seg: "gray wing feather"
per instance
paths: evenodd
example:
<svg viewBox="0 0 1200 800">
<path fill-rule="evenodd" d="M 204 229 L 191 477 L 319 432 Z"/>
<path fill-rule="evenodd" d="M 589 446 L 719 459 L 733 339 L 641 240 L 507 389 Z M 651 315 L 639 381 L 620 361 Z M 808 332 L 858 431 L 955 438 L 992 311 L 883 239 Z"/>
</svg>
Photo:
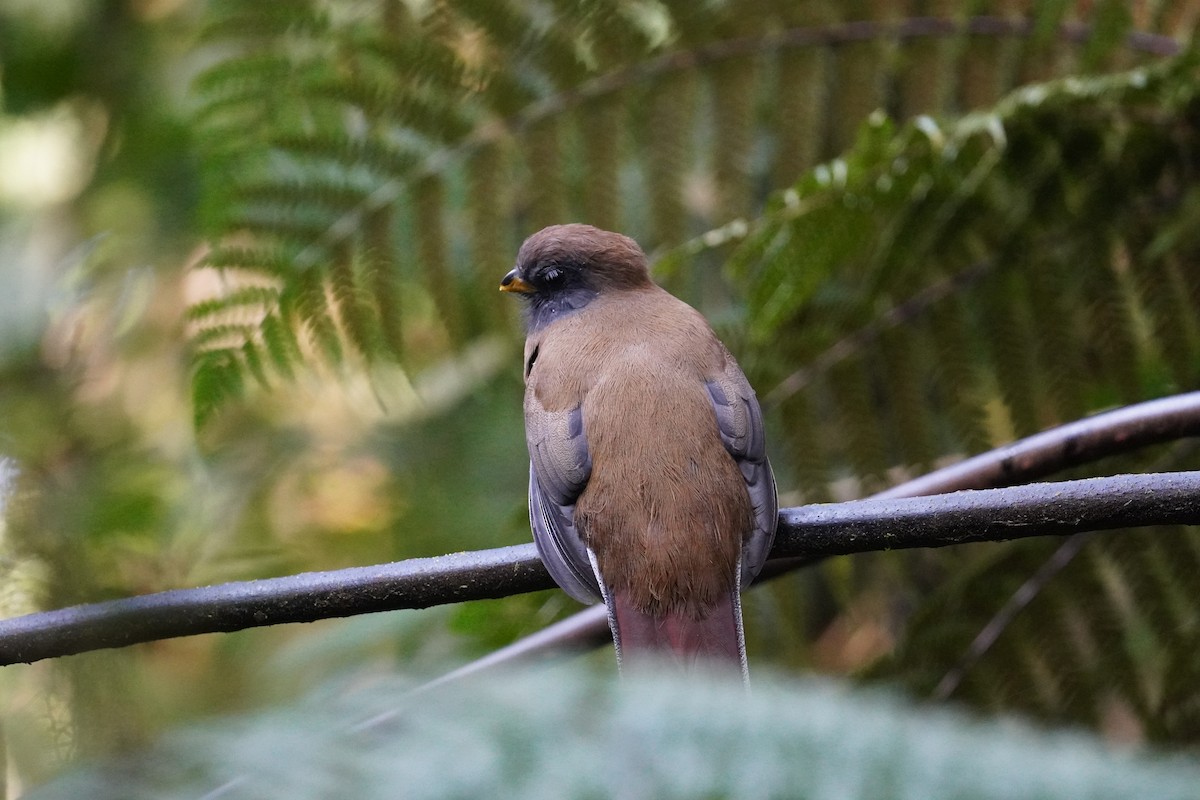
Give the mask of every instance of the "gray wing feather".
<svg viewBox="0 0 1200 800">
<path fill-rule="evenodd" d="M 722 442 L 738 464 L 754 508 L 755 526 L 743 544 L 741 566 L 741 584 L 743 588 L 749 585 L 761 570 L 766 561 L 773 543 L 778 517 L 776 486 L 771 467 L 766 455 L 764 427 L 761 411 L 755 393 L 732 357 L 726 354 L 726 366 L 721 376 L 706 382 L 713 405 Z"/>
<path fill-rule="evenodd" d="M 584 542 L 574 523 L 574 505 L 590 477 L 591 461 L 583 430 L 581 408 L 558 413 L 526 406 L 527 441 L 530 457 L 529 510 L 535 544 L 544 563 L 556 583 L 573 598 L 585 603 L 594 603 L 601 599 L 600 588 Z"/>
</svg>

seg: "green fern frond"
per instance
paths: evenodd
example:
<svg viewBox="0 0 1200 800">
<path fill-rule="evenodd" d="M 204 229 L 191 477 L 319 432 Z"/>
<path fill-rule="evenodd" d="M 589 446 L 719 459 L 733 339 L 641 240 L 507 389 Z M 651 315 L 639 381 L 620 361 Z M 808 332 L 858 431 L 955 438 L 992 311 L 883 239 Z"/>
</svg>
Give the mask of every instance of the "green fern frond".
<svg viewBox="0 0 1200 800">
<path fill-rule="evenodd" d="M 959 442 L 966 452 L 979 452 L 997 443 L 990 434 L 986 421 L 989 392 L 983 376 L 985 369 L 973 356 L 980 349 L 976 332 L 969 326 L 962 298 L 952 295 L 929 309 L 927 324 L 929 332 L 926 338 L 933 347 L 930 357 L 930 373 L 939 389 L 937 407 L 949 430 L 948 443 L 942 445 L 943 452 L 952 451 L 951 442 Z"/>
<path fill-rule="evenodd" d="M 374 356 L 383 352 L 377 322 L 370 305 L 365 301 L 370 292 L 360 285 L 360 279 L 356 268 L 354 251 L 348 246 L 343 245 L 336 250 L 330 275 L 329 290 L 332 295 L 337 317 L 348 340 L 368 361 Z"/>
<path fill-rule="evenodd" d="M 467 276 L 474 285 L 486 286 L 511 268 L 515 236 L 511 232 L 509 223 L 511 212 L 510 179 L 511 171 L 506 147 L 501 143 L 493 143 L 480 148 L 468 162 L 467 206 L 470 212 L 470 249 L 472 269 Z M 495 305 L 477 301 L 472 306 L 475 317 L 489 323 L 499 322 Z"/>
<path fill-rule="evenodd" d="M 577 24 L 585 32 L 582 42 L 588 53 L 599 65 L 622 64 L 645 55 L 653 49 L 656 42 L 655 32 L 639 22 L 639 18 L 628 6 L 615 0 L 596 0 L 582 5 L 580 18 Z M 570 3 L 560 3 L 561 8 L 570 9 Z"/>
<path fill-rule="evenodd" d="M 1158 343 L 1175 387 L 1195 385 L 1200 381 L 1200 326 L 1194 313 L 1185 270 L 1175 257 L 1136 259 L 1138 288 L 1146 302 L 1154 341 Z"/>
<path fill-rule="evenodd" d="M 231 95 L 241 96 L 248 90 L 261 92 L 265 86 L 276 85 L 291 74 L 294 68 L 294 62 L 285 55 L 274 52 L 251 52 L 218 62 L 199 74 L 192 82 L 192 90 L 204 94 L 209 103 Z"/>
<path fill-rule="evenodd" d="M 537 65 L 543 78 L 559 89 L 571 88 L 582 81 L 589 74 L 578 39 L 580 28 L 579 8 L 559 7 L 553 16 L 536 15 L 506 0 L 457 0 L 452 5 L 454 13 L 471 22 L 484 32 L 492 44 L 505 50 L 516 50 L 528 63 Z"/>
<path fill-rule="evenodd" d="M 273 368 L 285 378 L 290 379 L 294 374 L 294 365 L 303 363 L 304 357 L 294 328 L 282 319 L 280 315 L 272 313 L 266 316 L 261 325 L 261 334 L 266 353 Z"/>
<path fill-rule="evenodd" d="M 1142 394 L 1138 368 L 1139 362 L 1137 350 L 1129 325 L 1128 309 L 1122 296 L 1111 286 L 1099 286 L 1097 294 L 1086 307 L 1087 319 L 1087 330 L 1091 333 L 1090 346 L 1093 364 L 1103 371 L 1114 393 L 1113 400 L 1117 402 L 1131 402 Z"/>
<path fill-rule="evenodd" d="M 648 244 L 660 245 L 683 242 L 689 233 L 688 209 L 685 203 L 685 183 L 691 163 L 693 148 L 696 92 L 696 81 L 690 74 L 665 76 L 648 89 L 644 105 L 646 114 L 639 146 L 645 155 L 645 169 L 649 206 L 653 221 Z"/>
<path fill-rule="evenodd" d="M 281 276 L 291 272 L 292 262 L 286 252 L 270 243 L 256 242 L 254 246 L 239 246 L 231 245 L 214 248 L 204 259 L 205 266 L 221 269 L 239 269 L 271 276 Z"/>
<path fill-rule="evenodd" d="M 195 303 L 187 309 L 186 318 L 190 321 L 201 321 L 209 317 L 218 316 L 230 310 L 246 307 L 259 308 L 271 308 L 278 300 L 280 292 L 277 288 L 266 286 L 243 286 L 225 293 L 219 297 Z"/>
<path fill-rule="evenodd" d="M 654 272 L 699 306 L 712 299 L 730 330 L 746 320 L 739 350 L 774 426 L 771 446 L 785 496 L 816 500 L 884 486 L 895 477 L 1115 403 L 1198 385 L 1200 341 L 1200 226 L 1191 165 L 1198 162 L 1196 66 L 1190 56 L 1111 76 L 1051 81 L 1069 70 L 1122 68 L 1152 61 L 1167 36 L 1190 40 L 1183 2 L 1124 7 L 1120 4 L 899 2 L 718 4 L 673 0 L 650 4 L 442 0 L 354 5 L 217 3 L 211 7 L 215 65 L 196 80 L 214 248 L 204 265 L 228 273 L 236 286 L 194 306 L 197 420 L 208 419 L 223 402 L 315 362 L 356 365 L 388 357 L 415 369 L 445 358 L 511 321 L 494 290 L 522 238 L 543 225 L 583 219 L 630 232 L 661 258 Z M 1146 547 L 1145 552 L 1082 556 L 964 682 L 959 697 L 1097 724 L 1104 697 L 1114 697 L 1150 728 L 1187 730 L 1197 670 L 1162 642 L 1195 614 L 1170 550 Z M 931 688 L 1000 604 L 1053 550 L 1036 545 L 859 564 L 828 613 L 837 613 L 872 576 L 887 570 L 941 590 L 912 620 L 894 673 L 913 686 Z M 1115 599 L 1124 591 L 1139 611 L 1125 616 Z M 1119 662 L 1122 678 L 1109 677 L 1105 657 Z M 1032 77 L 1051 82 L 1011 91 Z M 1178 545 L 1195 557 L 1194 535 Z"/>
<path fill-rule="evenodd" d="M 473 128 L 473 120 L 463 113 L 463 105 L 459 97 L 414 89 L 408 86 L 370 81 L 366 76 L 345 76 L 310 87 L 309 96 L 316 101 L 331 101 L 351 107 L 369 119 L 382 124 L 401 122 L 414 135 L 419 135 L 429 141 L 431 145 L 457 141 L 467 135 Z"/>
<path fill-rule="evenodd" d="M 623 105 L 611 97 L 594 99 L 583 105 L 577 112 L 578 127 L 584 154 L 583 184 L 577 189 L 581 197 L 582 221 L 609 230 L 622 228 L 619 216 L 621 190 L 620 181 L 622 166 L 622 133 L 626 128 Z"/>
<path fill-rule="evenodd" d="M 293 281 L 280 297 L 281 317 L 288 323 L 302 328 L 308 335 L 310 344 L 332 364 L 340 364 L 344 361 L 342 339 L 330 313 L 323 281 L 317 271 L 311 270 L 294 277 Z"/>
<path fill-rule="evenodd" d="M 221 92 L 196 113 L 193 123 L 214 134 L 205 141 L 206 148 L 212 152 L 233 153 L 240 157 L 263 146 L 261 135 L 271 124 L 272 101 L 263 101 L 264 94 L 277 89 L 279 85 L 264 83 L 260 85 L 247 85 Z"/>
<path fill-rule="evenodd" d="M 201 351 L 213 350 L 216 343 L 237 344 L 244 339 L 253 335 L 256 329 L 255 325 L 247 324 L 226 323 L 206 325 L 191 337 L 193 346 Z"/>
<path fill-rule="evenodd" d="M 933 348 L 920 338 L 921 332 L 920 327 L 910 335 L 890 335 L 882 337 L 881 350 L 882 380 L 887 388 L 883 396 L 889 412 L 888 425 L 895 433 L 897 449 L 892 461 L 915 468 L 915 473 L 928 472 L 939 454 L 935 419 L 931 414 L 930 399 L 932 392 L 931 370 L 926 359 Z"/>
<path fill-rule="evenodd" d="M 1147 74 L 1137 73 L 1126 77 L 1060 87 L 1060 93 L 1008 99 L 1003 116 L 968 118 L 958 130 L 915 125 L 881 145 L 874 136 L 863 139 L 853 156 L 820 168 L 787 193 L 750 238 L 733 257 L 735 273 L 750 277 L 751 316 L 762 342 L 779 336 L 793 313 L 815 355 L 879 313 L 876 307 L 856 307 L 864 298 L 904 300 L 960 260 L 1001 247 L 1005 253 L 1074 241 L 1069 257 L 1077 260 L 1089 246 L 1097 264 L 1111 262 L 1112 251 L 1097 247 L 1090 230 L 1068 233 L 1079 215 L 1093 223 L 1097 214 L 1121 213 L 1101 198 L 1111 197 L 1112 186 L 1097 165 L 1105 163 L 1104 150 L 1073 135 L 1083 152 L 1067 159 L 1066 148 L 1042 137 L 1052 114 L 1057 127 L 1100 125 L 1098 114 L 1127 114 L 1118 103 L 1088 107 L 1089 120 L 1071 107 L 1089 103 L 1100 92 L 1125 93 L 1133 107 L 1154 99 L 1146 97 Z M 1022 429 L 1033 430 L 1059 417 L 1059 409 L 1050 409 L 1038 381 L 1038 348 L 1081 342 L 1063 334 L 1053 299 L 1030 305 L 1026 279 L 1017 277 L 1013 257 L 1001 254 L 1005 276 L 968 293 L 985 330 L 1018 336 L 1016 340 L 990 342 L 992 352 L 1016 408 Z M 1085 330 L 1095 331 L 1106 363 L 1121 371 L 1140 360 L 1129 330 L 1128 292 L 1118 288 L 1109 273 L 1092 269 L 1079 290 L 1095 305 Z M 1185 66 L 1157 73 L 1162 98 L 1177 104 L 1173 81 L 1189 81 L 1190 70 Z M 1056 231 L 1018 244 L 1008 237 L 1034 220 Z M 1170 128 L 1146 119 L 1138 135 L 1168 139 Z M 1134 374 L 1121 376 L 1133 396 L 1142 392 Z M 1039 345 L 1036 333 L 1053 334 Z"/>
<path fill-rule="evenodd" d="M 311 209 L 324 213 L 327 219 L 329 213 L 344 213 L 362 206 L 371 192 L 372 187 L 348 174 L 324 175 L 314 170 L 302 177 L 261 177 L 241 183 L 237 189 L 245 208 L 277 208 L 282 213 L 306 213 Z"/>
<path fill-rule="evenodd" d="M 1037 349 L 1040 379 L 1055 411 L 1055 418 L 1061 422 L 1083 417 L 1090 406 L 1083 391 L 1088 383 L 1085 350 L 1077 335 L 1082 328 L 1075 315 L 1078 301 L 1077 283 L 1071 280 L 1070 270 L 1060 259 L 1035 256 L 1019 269 L 1026 281 L 1028 302 Z"/>
<path fill-rule="evenodd" d="M 1196 633 L 1200 611 L 1193 594 L 1180 589 L 1189 582 L 1183 573 L 1193 562 L 1198 533 L 1191 528 L 1171 531 L 1129 532 L 1090 536 L 1074 559 L 1019 612 L 1000 639 L 966 668 L 954 695 L 993 708 L 1018 708 L 1050 720 L 1072 720 L 1100 726 L 1116 706 L 1148 726 L 1144 733 L 1154 739 L 1174 735 L 1160 725 L 1195 726 L 1198 720 L 1195 684 L 1181 693 L 1179 680 L 1191 670 L 1168 654 Z M 928 693 L 953 665 L 945 655 L 965 653 L 971 638 L 984 626 L 988 618 L 1059 545 L 1047 544 L 1008 548 L 1005 556 L 967 568 L 926 604 L 912 623 L 904 647 L 879 674 L 902 672 L 918 694 Z M 935 619 L 952 608 L 954 614 Z"/>
<path fill-rule="evenodd" d="M 783 189 L 816 164 L 825 151 L 826 127 L 825 107 L 828 60 L 825 53 L 811 50 L 803 51 L 786 51 L 779 55 L 775 83 L 772 88 L 773 108 L 776 118 L 774 129 L 774 162 L 770 174 L 773 190 Z"/>
<path fill-rule="evenodd" d="M 241 357 L 237 351 L 229 349 L 200 350 L 194 359 L 191 387 L 194 421 L 197 428 L 202 427 L 217 410 L 233 399 L 242 396 L 245 388 Z"/>
<path fill-rule="evenodd" d="M 786 454 L 786 462 L 795 472 L 795 484 L 803 491 L 803 502 L 828 502 L 833 499 L 830 489 L 833 477 L 830 469 L 831 463 L 823 434 L 825 416 L 815 403 L 811 392 L 795 392 L 779 403 L 779 416 L 787 421 L 787 428 L 794 433 L 784 438 L 780 445 Z"/>
<path fill-rule="evenodd" d="M 472 54 L 469 61 L 445 42 L 430 38 L 410 37 L 404 40 L 368 39 L 362 42 L 358 52 L 377 58 L 399 82 L 421 86 L 428 92 L 440 92 L 464 102 L 476 96 L 481 103 L 502 116 L 510 116 L 537 99 L 537 93 L 520 73 L 513 73 L 498 66 L 485 58 Z"/>
<path fill-rule="evenodd" d="M 535 11 L 519 3 L 452 0 L 425 9 L 385 4 L 334 15 L 317 3 L 258 9 L 235 3 L 214 4 L 207 40 L 226 48 L 194 85 L 202 100 L 197 123 L 208 132 L 216 247 L 207 264 L 282 278 L 290 309 L 279 308 L 278 319 L 301 321 L 318 346 L 304 355 L 345 353 L 330 337 L 403 358 L 396 269 L 419 262 L 404 278 L 421 297 L 433 297 L 438 320 L 406 318 L 411 330 L 446 330 L 445 347 L 456 348 L 500 318 L 483 295 L 521 237 L 542 225 L 577 219 L 630 230 L 651 247 L 677 246 L 695 231 L 757 216 L 768 195 L 857 131 L 864 136 L 842 162 L 833 162 L 803 178 L 792 205 L 776 200 L 774 213 L 791 218 L 788 235 L 770 239 L 776 259 L 729 269 L 747 278 L 752 324 L 760 342 L 804 305 L 809 328 L 796 358 L 812 358 L 892 306 L 921 291 L 934 271 L 950 275 L 962 267 L 964 228 L 989 247 L 1032 215 L 1030 195 L 992 175 L 996 153 L 1033 165 L 1025 180 L 1052 182 L 1079 165 L 1067 162 L 1079 142 L 1055 150 L 1051 127 L 1011 148 L 988 140 L 1013 119 L 1034 127 L 1034 103 L 1016 101 L 953 128 L 860 126 L 862 117 L 882 106 L 910 113 L 917 109 L 891 92 L 920 61 L 904 57 L 919 45 L 944 63 L 977 39 L 998 36 L 1007 58 L 1022 60 L 1030 53 L 1018 24 L 985 32 L 892 38 L 903 11 L 889 1 L 836 9 L 765 5 L 743 10 L 672 3 L 638 11 L 618 4 L 552 4 Z M 875 26 L 861 42 L 821 34 L 821 26 L 864 20 Z M 1056 43 L 1062 15 L 1040 12 L 1039 30 Z M 861 235 L 883 212 L 892 214 L 883 238 Z M 943 85 L 920 103 L 935 112 L 951 92 Z M 688 282 L 701 297 L 720 291 L 713 280 Z M 812 263 L 845 264 L 840 282 Z M 1105 35 L 1104 48 L 1117 48 L 1123 40 L 1116 26 Z M 911 171 L 897 168 L 896 154 L 913 159 Z M 1118 87 L 1094 87 L 1093 96 L 1122 93 Z M 366 229 L 386 218 L 387 236 Z M 692 261 L 715 263 L 700 247 Z M 838 186 L 846 169 L 857 185 Z M 790 35 L 808 25 L 813 36 Z"/>
<path fill-rule="evenodd" d="M 1040 374 L 1035 356 L 1036 341 L 1024 312 L 1028 302 L 1023 282 L 1018 274 L 996 274 L 980 288 L 978 325 L 987 333 L 987 350 L 1000 392 L 1000 398 L 1006 405 L 1016 436 L 1028 436 L 1054 421 L 1041 419 L 1043 378 Z"/>
<path fill-rule="evenodd" d="M 423 152 L 408 142 L 349 136 L 341 132 L 314 132 L 301 134 L 281 134 L 275 140 L 275 145 L 295 158 L 302 158 L 313 172 L 329 171 L 337 175 L 340 171 L 344 176 L 357 175 L 365 168 L 367 177 L 372 177 L 378 185 L 398 176 L 404 176 L 421 164 L 425 156 Z"/>
<path fill-rule="evenodd" d="M 271 383 L 267 371 L 267 366 L 263 356 L 262 348 L 254 341 L 247 338 L 243 343 L 241 349 L 242 362 L 259 387 L 265 389 L 271 388 Z"/>
<path fill-rule="evenodd" d="M 535 230 L 567 219 L 565 194 L 563 184 L 563 150 L 561 126 L 557 118 L 548 118 L 531 125 L 524 139 L 524 160 L 528 175 L 526 185 L 528 212 L 531 229 Z"/>
<path fill-rule="evenodd" d="M 320 248 L 324 259 L 328 259 L 327 246 L 322 242 L 329 228 L 326 218 L 315 215 L 305 218 L 290 213 L 285 209 L 258 206 L 231 210 L 226 219 L 232 230 L 258 237 L 269 242 L 273 240 L 280 243 L 291 241 L 295 243 L 297 251 L 307 242 L 309 247 Z"/>
<path fill-rule="evenodd" d="M 887 484 L 886 473 L 891 462 L 887 451 L 888 435 L 881 419 L 881 386 L 877 380 L 877 373 L 858 358 L 831 367 L 828 375 L 830 396 L 837 427 L 849 437 L 841 447 L 853 472 L 860 482 L 860 491 L 865 494 L 880 490 Z"/>
<path fill-rule="evenodd" d="M 330 21 L 320 4 L 311 0 L 297 0 L 286 5 L 268 4 L 248 4 L 232 0 L 221 0 L 215 3 L 208 21 L 202 32 L 202 38 L 212 40 L 268 38 L 281 35 L 302 33 L 310 35 L 318 35 L 329 31 Z"/>
<path fill-rule="evenodd" d="M 712 168 L 719 218 L 730 220 L 748 215 L 751 208 L 751 190 L 746 177 L 753 172 L 751 162 L 753 152 L 758 76 L 757 64 L 751 59 L 730 60 L 718 66 L 712 76 L 711 92 L 713 105 L 723 110 L 715 119 L 713 150 L 714 163 Z"/>
<path fill-rule="evenodd" d="M 364 231 L 365 247 L 363 256 L 366 261 L 364 282 L 373 296 L 375 309 L 378 315 L 380 334 L 390 357 L 397 360 L 402 359 L 405 353 L 401 307 L 398 286 L 398 268 L 394 259 L 394 250 L 392 224 L 392 214 L 387 209 L 379 209 L 368 216 Z"/>
<path fill-rule="evenodd" d="M 458 295 L 450 262 L 443 215 L 445 186 L 439 176 L 427 176 L 414 186 L 413 202 L 415 207 L 418 271 L 430 287 L 441 318 L 455 339 L 463 338 L 467 324 L 457 300 Z"/>
</svg>

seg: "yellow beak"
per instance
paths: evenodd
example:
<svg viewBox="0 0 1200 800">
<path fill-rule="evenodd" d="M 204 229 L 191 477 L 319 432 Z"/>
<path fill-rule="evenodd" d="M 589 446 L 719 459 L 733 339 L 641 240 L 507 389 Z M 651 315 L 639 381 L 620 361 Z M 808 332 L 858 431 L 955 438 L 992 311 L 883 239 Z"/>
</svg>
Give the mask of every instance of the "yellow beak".
<svg viewBox="0 0 1200 800">
<path fill-rule="evenodd" d="M 499 289 L 503 292 L 514 292 L 523 294 L 532 293 L 536 291 L 532 285 L 519 277 L 515 268 L 505 275 L 500 284 Z"/>
</svg>

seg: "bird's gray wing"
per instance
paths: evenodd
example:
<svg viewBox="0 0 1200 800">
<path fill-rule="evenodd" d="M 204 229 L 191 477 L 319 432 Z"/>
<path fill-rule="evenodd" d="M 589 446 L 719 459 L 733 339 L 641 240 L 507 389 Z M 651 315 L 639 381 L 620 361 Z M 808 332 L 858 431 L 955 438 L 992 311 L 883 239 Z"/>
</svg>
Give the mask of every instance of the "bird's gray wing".
<svg viewBox="0 0 1200 800">
<path fill-rule="evenodd" d="M 763 419 L 755 393 L 731 355 L 726 352 L 724 372 L 706 382 L 715 411 L 720 436 L 727 450 L 734 458 L 741 472 L 754 508 L 755 526 L 743 544 L 741 566 L 741 586 L 746 587 L 761 570 L 768 556 L 774 539 L 778 516 L 776 488 L 772 470 L 766 455 Z"/>
<path fill-rule="evenodd" d="M 572 597 L 584 603 L 593 603 L 601 600 L 600 588 L 584 542 L 575 525 L 573 506 L 586 485 L 591 472 L 591 461 L 584 433 L 581 408 L 558 412 L 544 411 L 536 401 L 526 403 L 526 432 L 530 458 L 529 507 L 531 527 L 538 552 L 555 582 Z"/>
</svg>

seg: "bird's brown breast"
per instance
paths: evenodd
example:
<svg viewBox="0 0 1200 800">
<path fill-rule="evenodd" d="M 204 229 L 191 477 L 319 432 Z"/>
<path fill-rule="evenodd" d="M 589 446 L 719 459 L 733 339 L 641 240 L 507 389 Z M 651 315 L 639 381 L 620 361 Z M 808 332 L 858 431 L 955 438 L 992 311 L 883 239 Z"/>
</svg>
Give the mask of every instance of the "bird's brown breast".
<svg viewBox="0 0 1200 800">
<path fill-rule="evenodd" d="M 587 308 L 548 327 L 528 342 L 527 355 L 538 354 L 527 377 L 526 402 L 554 412 L 582 405 L 584 429 L 592 462 L 591 478 L 575 506 L 576 524 L 595 554 L 600 573 L 611 591 L 623 592 L 636 607 L 651 614 L 681 609 L 698 618 L 734 585 L 742 541 L 753 526 L 753 510 L 740 471 L 722 443 L 705 381 L 723 371 L 725 352 L 700 314 L 655 286 L 643 290 L 608 293 Z"/>
</svg>

